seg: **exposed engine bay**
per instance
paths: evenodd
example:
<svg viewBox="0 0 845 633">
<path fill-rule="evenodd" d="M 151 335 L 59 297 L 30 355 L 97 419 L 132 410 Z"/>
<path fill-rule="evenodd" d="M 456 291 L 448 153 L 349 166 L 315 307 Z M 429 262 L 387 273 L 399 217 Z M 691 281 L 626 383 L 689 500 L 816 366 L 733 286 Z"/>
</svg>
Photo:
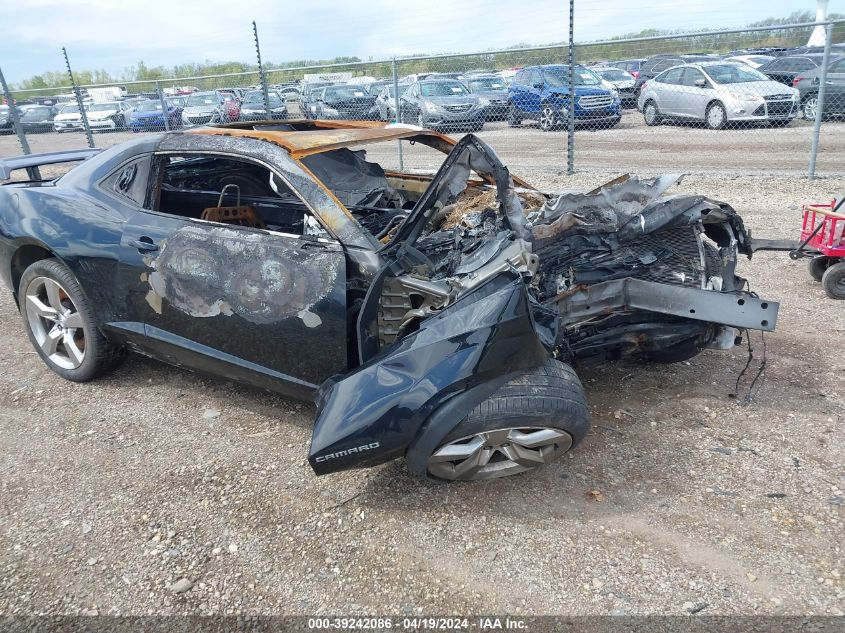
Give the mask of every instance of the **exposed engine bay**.
<svg viewBox="0 0 845 633">
<path fill-rule="evenodd" d="M 738 254 L 752 255 L 741 217 L 728 205 L 702 196 L 663 194 L 682 178 L 679 174 L 643 179 L 625 175 L 587 193 L 570 193 L 554 196 L 518 186 L 490 147 L 470 134 L 456 146 L 426 189 L 418 194 L 376 164 L 367 162 L 362 152 L 344 151 L 329 158 L 321 154 L 311 167 L 351 209 L 357 220 L 382 243 L 380 251 L 390 262 L 371 288 L 359 319 L 362 362 L 414 330 L 424 321 L 504 271 L 522 276 L 528 288 L 537 332 L 545 346 L 562 360 L 640 354 L 660 360 L 677 360 L 692 356 L 705 347 L 733 347 L 743 329 L 774 330 L 777 306 L 760 301 L 745 289 L 746 281 L 734 273 Z"/>
</svg>

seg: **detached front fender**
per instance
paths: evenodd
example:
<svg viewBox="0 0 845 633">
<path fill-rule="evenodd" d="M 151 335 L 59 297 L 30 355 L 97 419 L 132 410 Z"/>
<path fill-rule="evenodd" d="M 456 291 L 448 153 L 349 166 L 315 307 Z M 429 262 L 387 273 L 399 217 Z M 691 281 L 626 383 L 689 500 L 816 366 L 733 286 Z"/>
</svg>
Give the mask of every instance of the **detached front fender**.
<svg viewBox="0 0 845 633">
<path fill-rule="evenodd" d="M 486 396 L 487 390 L 476 388 L 486 383 L 498 383 L 511 372 L 543 364 L 549 355 L 538 338 L 524 281 L 510 274 L 503 274 L 491 280 L 437 315 L 423 321 L 418 330 L 349 374 L 328 380 L 321 388 L 317 398 L 317 415 L 308 460 L 317 475 L 358 467 L 372 466 L 402 456 L 425 425 L 425 433 L 436 433 L 442 437 L 458 424 L 475 405 Z M 456 398 L 471 392 L 479 396 Z M 447 402 L 461 403 L 457 406 L 445 406 Z M 438 409 L 441 415 L 431 417 Z"/>
</svg>

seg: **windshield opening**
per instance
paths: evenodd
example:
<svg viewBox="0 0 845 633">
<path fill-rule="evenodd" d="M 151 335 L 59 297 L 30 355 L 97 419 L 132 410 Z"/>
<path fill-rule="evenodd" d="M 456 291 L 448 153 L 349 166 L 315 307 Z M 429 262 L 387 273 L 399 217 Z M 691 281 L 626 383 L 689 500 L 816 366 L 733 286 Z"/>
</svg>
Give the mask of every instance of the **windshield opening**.
<svg viewBox="0 0 845 633">
<path fill-rule="evenodd" d="M 263 93 L 259 91 L 247 93 L 243 101 L 243 105 L 258 106 L 262 106 L 263 108 L 264 102 Z M 282 99 L 274 92 L 268 92 L 268 98 L 271 109 L 282 106 Z"/>
<path fill-rule="evenodd" d="M 471 91 L 475 92 L 488 90 L 493 91 L 502 91 L 506 89 L 506 87 L 503 80 L 491 77 L 492 78 L 483 78 L 473 79 L 468 82 L 468 85 Z"/>
<path fill-rule="evenodd" d="M 94 112 L 98 112 L 118 110 L 119 106 L 114 103 L 96 103 L 88 106 L 87 111 Z"/>
<path fill-rule="evenodd" d="M 327 99 L 347 99 L 365 97 L 367 96 L 364 90 L 360 87 L 338 86 L 333 86 L 325 89 L 324 98 Z"/>
<path fill-rule="evenodd" d="M 137 106 L 137 110 L 141 112 L 146 112 L 161 111 L 162 107 L 160 103 L 155 101 L 149 101 L 141 103 Z"/>
<path fill-rule="evenodd" d="M 568 87 L 569 83 L 569 74 L 567 68 L 547 68 L 543 70 L 546 82 L 551 87 Z M 573 83 L 577 86 L 594 85 L 601 83 L 596 75 L 586 69 L 574 67 Z"/>
<path fill-rule="evenodd" d="M 705 71 L 716 84 L 728 84 L 761 81 L 769 81 L 767 76 L 751 68 L 734 64 L 726 64 L 722 65 L 706 66 Z"/>
<path fill-rule="evenodd" d="M 186 106 L 192 106 L 215 105 L 217 104 L 217 98 L 212 94 L 194 94 L 189 97 L 186 101 Z"/>
<path fill-rule="evenodd" d="M 421 94 L 425 97 L 438 97 L 462 95 L 469 94 L 466 88 L 460 82 L 435 82 L 431 83 L 424 83 L 420 84 Z"/>
<path fill-rule="evenodd" d="M 610 81 L 617 81 L 632 80 L 633 78 L 630 74 L 618 69 L 611 69 L 607 70 L 603 70 L 595 71 L 604 79 Z"/>
</svg>

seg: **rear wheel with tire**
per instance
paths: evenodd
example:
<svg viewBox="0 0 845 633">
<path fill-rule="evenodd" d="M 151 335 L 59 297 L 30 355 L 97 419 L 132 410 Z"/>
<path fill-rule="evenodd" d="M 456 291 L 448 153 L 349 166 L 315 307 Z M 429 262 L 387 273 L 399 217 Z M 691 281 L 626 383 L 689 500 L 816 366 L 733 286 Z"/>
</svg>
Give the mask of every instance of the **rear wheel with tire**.
<svg viewBox="0 0 845 633">
<path fill-rule="evenodd" d="M 709 129 L 720 130 L 724 128 L 727 122 L 727 114 L 724 106 L 719 102 L 714 102 L 706 109 L 705 120 L 706 124 Z"/>
<path fill-rule="evenodd" d="M 649 126 L 657 126 L 663 121 L 657 105 L 653 100 L 649 100 L 644 105 L 643 110 L 644 122 Z"/>
<path fill-rule="evenodd" d="M 48 367 L 64 378 L 78 382 L 86 382 L 109 370 L 124 357 L 124 350 L 106 339 L 99 330 L 96 323 L 93 309 L 70 270 L 57 259 L 46 259 L 35 262 L 24 271 L 19 286 L 19 306 L 27 334 L 36 351 Z"/>
<path fill-rule="evenodd" d="M 828 268 L 824 273 L 822 280 L 822 285 L 828 297 L 835 300 L 845 300 L 845 261 L 840 261 Z"/>
<path fill-rule="evenodd" d="M 427 470 L 430 477 L 442 480 L 481 480 L 508 476 L 524 472 L 551 462 L 579 443 L 590 429 L 590 416 L 583 387 L 571 366 L 550 358 L 544 366 L 523 371 L 472 410 L 443 440 L 428 458 Z"/>
<path fill-rule="evenodd" d="M 836 263 L 836 259 L 826 256 L 817 256 L 808 260 L 808 272 L 815 281 L 821 282 L 823 275 L 829 267 Z"/>
</svg>

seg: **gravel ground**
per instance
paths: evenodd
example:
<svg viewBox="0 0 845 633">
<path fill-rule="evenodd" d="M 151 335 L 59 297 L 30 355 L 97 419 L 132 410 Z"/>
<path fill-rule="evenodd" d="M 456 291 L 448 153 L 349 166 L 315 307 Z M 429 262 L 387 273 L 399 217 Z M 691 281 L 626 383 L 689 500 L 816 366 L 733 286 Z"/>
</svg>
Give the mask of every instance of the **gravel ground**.
<svg viewBox="0 0 845 633">
<path fill-rule="evenodd" d="M 66 382 L 46 370 L 27 342 L 20 318 L 7 292 L 0 293 L 0 460 L 0 614 L 438 614 L 508 612 L 518 614 L 844 614 L 845 602 L 843 540 L 845 512 L 845 387 L 845 326 L 841 304 L 827 300 L 801 264 L 777 254 L 761 254 L 739 268 L 761 296 L 782 302 L 778 331 L 767 336 L 765 381 L 751 404 L 743 406 L 730 397 L 747 352 L 705 352 L 690 362 L 667 367 L 622 361 L 580 371 L 592 405 L 594 429 L 581 446 L 556 464 L 509 480 L 436 486 L 407 476 L 402 461 L 369 470 L 314 477 L 306 460 L 314 407 L 133 357 L 108 377 L 85 385 Z M 671 191 L 704 193 L 734 204 L 758 237 L 794 238 L 803 202 L 845 194 L 845 179 L 749 178 L 693 175 Z M 513 170 L 546 189 L 590 188 L 617 174 L 556 175 L 549 170 Z M 753 338 L 756 368 L 762 348 L 759 333 Z"/>
<path fill-rule="evenodd" d="M 641 173 L 671 170 L 705 174 L 775 174 L 798 175 L 807 173 L 813 125 L 802 120 L 795 120 L 787 128 L 751 127 L 715 131 L 692 125 L 667 124 L 657 127 L 645 127 L 642 115 L 635 110 L 625 110 L 620 125 L 608 130 L 576 130 L 575 165 L 578 170 L 627 170 Z M 522 128 L 511 128 L 502 122 L 488 122 L 479 136 L 490 142 L 513 171 L 518 172 L 534 169 L 549 173 L 559 171 L 566 166 L 566 131 L 544 132 L 527 120 Z M 840 176 L 845 172 L 845 121 L 828 121 L 822 125 L 817 162 L 817 175 Z M 86 146 L 84 133 L 32 134 L 27 137 L 34 153 Z M 106 147 L 135 136 L 128 132 L 94 134 L 97 147 Z M 19 154 L 20 149 L 15 136 L 0 137 L 0 157 Z"/>
</svg>

